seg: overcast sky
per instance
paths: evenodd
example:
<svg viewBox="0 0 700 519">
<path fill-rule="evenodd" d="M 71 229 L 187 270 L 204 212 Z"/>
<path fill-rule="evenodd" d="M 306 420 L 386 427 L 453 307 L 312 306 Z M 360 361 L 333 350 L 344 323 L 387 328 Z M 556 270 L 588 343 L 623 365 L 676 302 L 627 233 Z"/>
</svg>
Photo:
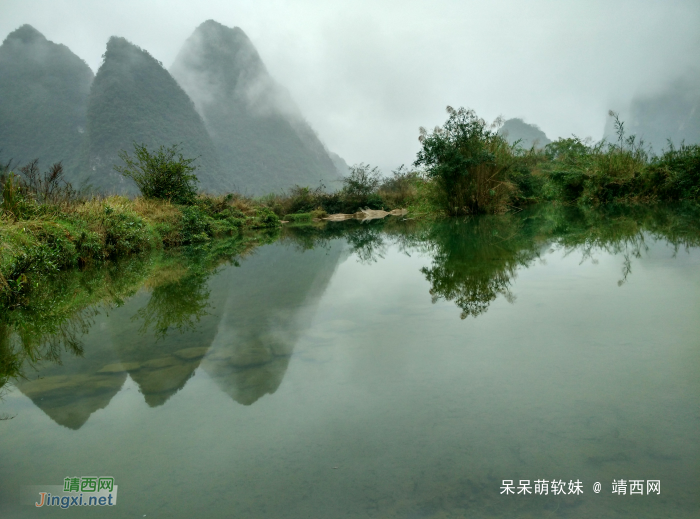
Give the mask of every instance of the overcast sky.
<svg viewBox="0 0 700 519">
<path fill-rule="evenodd" d="M 623 110 L 635 93 L 655 91 L 690 67 L 700 65 L 700 0 L 548 0 L 447 0 L 349 1 L 315 0 L 290 1 L 262 0 L 0 0 L 0 36 L 4 39 L 9 32 L 28 22 L 52 41 L 67 45 L 97 72 L 109 36 L 120 35 L 145 49 L 169 68 L 183 42 L 200 23 L 211 17 L 225 25 L 242 27 L 257 48 L 273 77 L 286 87 L 324 143 L 351 163 L 368 162 L 387 170 L 415 159 L 419 126 L 432 127 L 446 120 L 445 105 L 471 107 L 486 119 L 518 117 L 539 125 L 550 138 L 574 135 L 601 139 L 608 108 Z"/>
</svg>

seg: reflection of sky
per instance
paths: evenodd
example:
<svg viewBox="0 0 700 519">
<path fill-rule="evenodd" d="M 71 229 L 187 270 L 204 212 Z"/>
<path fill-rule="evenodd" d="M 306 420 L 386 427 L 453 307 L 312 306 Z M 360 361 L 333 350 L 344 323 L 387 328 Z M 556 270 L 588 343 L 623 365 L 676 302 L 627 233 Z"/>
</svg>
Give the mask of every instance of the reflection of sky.
<svg viewBox="0 0 700 519">
<path fill-rule="evenodd" d="M 632 272 L 624 286 L 618 287 L 623 258 L 596 253 L 597 263 L 581 262 L 580 254 L 555 251 L 519 273 L 513 283 L 514 305 L 500 297 L 478 318 L 459 319 L 459 309 L 449 300 L 432 304 L 420 268 L 429 264 L 429 258 L 416 254 L 409 258 L 389 246 L 385 259 L 369 265 L 350 260 L 341 263 L 328 285 L 307 328 L 301 333 L 283 381 L 276 392 L 249 406 L 235 405 L 202 369 L 162 407 L 148 408 L 130 379 L 106 409 L 96 412 L 79 432 L 54 426 L 38 409 L 26 409 L 26 399 L 14 392 L 4 406 L 18 418 L 1 426 L 0 502 L 9 503 L 10 481 L 25 484 L 61 482 L 67 473 L 88 474 L 110 470 L 120 487 L 119 514 L 194 517 L 205 508 L 214 516 L 224 516 L 233 508 L 246 517 L 301 517 L 322 516 L 431 517 L 444 512 L 479 517 L 484 509 L 500 511 L 502 516 L 549 511 L 552 501 L 516 501 L 505 504 L 497 494 L 501 479 L 581 479 L 588 486 L 618 478 L 661 479 L 667 500 L 614 501 L 611 495 L 587 493 L 570 515 L 579 516 L 660 517 L 673 505 L 675 517 L 693 517 L 697 509 L 698 424 L 699 364 L 700 253 L 697 249 L 671 260 L 671 249 L 652 243 L 648 256 L 633 260 Z"/>
</svg>

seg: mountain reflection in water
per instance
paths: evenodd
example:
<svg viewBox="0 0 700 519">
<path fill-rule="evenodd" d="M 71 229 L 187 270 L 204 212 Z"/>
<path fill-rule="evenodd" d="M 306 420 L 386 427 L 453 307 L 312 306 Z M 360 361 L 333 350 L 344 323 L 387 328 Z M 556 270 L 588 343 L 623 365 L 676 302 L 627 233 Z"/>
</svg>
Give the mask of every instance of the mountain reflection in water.
<svg viewBox="0 0 700 519">
<path fill-rule="evenodd" d="M 672 207 L 615 207 L 600 211 L 573 208 L 539 207 L 519 214 L 444 221 L 435 223 L 395 219 L 361 224 L 353 221 L 317 227 L 287 228 L 281 241 L 259 247 L 232 265 L 207 269 L 190 268 L 186 261 L 147 278 L 141 260 L 128 261 L 110 273 L 108 283 L 129 285 L 109 305 L 88 306 L 69 316 L 59 314 L 52 326 L 39 325 L 2 323 L 1 356 L 5 381 L 14 380 L 16 387 L 57 423 L 78 430 L 96 410 L 105 408 L 130 376 L 150 407 L 160 406 L 185 386 L 197 369 L 201 367 L 220 389 L 241 405 L 251 405 L 264 395 L 274 393 L 282 382 L 297 340 L 311 322 L 319 300 L 339 263 L 351 253 L 365 265 L 380 261 L 390 243 L 407 254 L 418 252 L 428 256 L 431 263 L 420 271 L 430 285 L 431 301 L 448 300 L 459 306 L 461 319 L 482 315 L 499 295 L 512 302 L 517 298 L 512 289 L 517 270 L 542 259 L 542 253 L 555 246 L 594 262 L 597 250 L 620 255 L 620 284 L 632 273 L 632 260 L 643 253 L 649 240 L 665 240 L 678 249 L 700 244 L 698 208 L 683 205 Z M 17 351 L 24 351 L 23 367 L 19 368 Z"/>
<path fill-rule="evenodd" d="M 78 430 L 96 410 L 106 407 L 129 375 L 137 385 L 147 404 L 152 407 L 161 405 L 184 386 L 201 364 L 221 389 L 239 403 L 249 406 L 265 394 L 273 394 L 281 382 L 298 336 L 302 332 L 342 255 L 342 243 L 336 242 L 328 247 L 300 252 L 291 243 L 262 246 L 237 266 L 226 266 L 210 276 L 188 275 L 149 291 L 143 289 L 119 307 L 105 313 L 98 313 L 81 338 L 82 353 L 78 355 L 63 354 L 59 363 L 42 363 L 36 372 L 30 371 L 16 381 L 16 387 L 57 423 Z M 182 306 L 189 306 L 197 318 L 183 327 Z M 160 322 L 160 327 L 153 331 L 147 324 Z M 160 299 L 157 310 L 153 308 L 154 299 Z M 172 326 L 173 315 L 180 326 Z"/>
<path fill-rule="evenodd" d="M 131 258 L 82 271 L 67 271 L 40 282 L 21 305 L 0 318 L 0 517 L 30 517 L 35 508 L 15 504 L 20 485 L 58 484 L 68 475 L 109 474 L 119 482 L 119 505 L 111 510 L 115 517 L 223 517 L 297 518 L 308 517 L 436 518 L 538 517 L 695 518 L 698 510 L 698 440 L 700 260 L 700 213 L 696 206 L 610 207 L 600 210 L 542 205 L 515 214 L 430 222 L 405 219 L 285 227 L 277 234 L 247 236 Z M 556 478 L 584 482 L 584 495 L 500 495 L 501 482 Z M 609 483 L 618 478 L 661 480 L 661 496 L 611 495 Z M 595 495 L 591 486 L 598 480 L 608 490 Z"/>
</svg>

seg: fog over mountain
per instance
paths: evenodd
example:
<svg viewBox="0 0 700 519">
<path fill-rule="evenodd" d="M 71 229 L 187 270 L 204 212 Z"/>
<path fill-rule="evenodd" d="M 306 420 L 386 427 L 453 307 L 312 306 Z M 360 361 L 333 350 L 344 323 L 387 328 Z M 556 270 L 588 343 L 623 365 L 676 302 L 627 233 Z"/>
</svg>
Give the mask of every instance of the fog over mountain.
<svg viewBox="0 0 700 519">
<path fill-rule="evenodd" d="M 470 107 L 489 122 L 500 116 L 535 122 L 550 139 L 572 136 L 602 138 L 608 110 L 618 110 L 632 130 L 631 99 L 652 99 L 697 65 L 697 50 L 700 44 L 700 3 L 696 0 L 592 0 L 588 2 L 553 2 L 549 0 L 482 2 L 474 0 L 409 0 L 377 2 L 358 0 L 284 2 L 280 0 L 205 0 L 195 3 L 184 0 L 152 1 L 87 2 L 80 0 L 3 0 L 0 7 L 0 38 L 28 22 L 50 40 L 67 46 L 96 72 L 101 64 L 106 40 L 117 34 L 140 46 L 169 68 L 183 49 L 183 43 L 204 20 L 213 19 L 228 27 L 241 27 L 272 78 L 284 87 L 325 146 L 352 164 L 365 161 L 388 172 L 400 164 L 411 164 L 419 148 L 418 127 L 431 128 L 446 121 L 445 105 Z"/>
<path fill-rule="evenodd" d="M 518 141 L 520 146 L 525 149 L 529 149 L 533 146 L 538 148 L 542 148 L 551 142 L 551 141 L 541 129 L 537 125 L 525 123 L 522 118 L 514 118 L 506 121 L 499 130 L 498 133 L 504 136 L 509 143 L 512 144 Z"/>
<path fill-rule="evenodd" d="M 240 28 L 228 28 L 210 19 L 200 25 L 186 41 L 169 70 L 193 100 L 198 111 L 202 116 L 217 148 L 223 168 L 241 190 L 261 194 L 281 191 L 296 184 L 315 187 L 321 183 L 332 188 L 338 187 L 339 173 L 328 152 L 305 120 L 287 91 L 272 79 L 252 43 Z"/>
<path fill-rule="evenodd" d="M 6 162 L 11 159 L 17 164 L 23 164 L 34 159 L 40 159 L 40 167 L 47 168 L 52 163 L 62 161 L 68 170 L 75 168 L 86 124 L 86 104 L 93 73 L 86 63 L 65 46 L 51 42 L 30 25 L 23 25 L 8 35 L 0 47 L 0 160 Z"/>
<path fill-rule="evenodd" d="M 668 146 L 669 139 L 676 147 L 684 141 L 688 144 L 700 143 L 700 69 L 688 71 L 662 88 L 655 91 L 636 95 L 627 109 L 621 111 L 621 117 L 625 123 L 624 129 L 627 135 L 635 135 L 650 145 L 655 153 L 659 153 Z M 613 142 L 617 140 L 612 118 L 608 118 L 605 129 L 605 138 Z"/>
<path fill-rule="evenodd" d="M 200 181 L 200 188 L 209 191 L 223 191 L 230 187 L 221 171 L 217 154 L 201 119 L 187 95 L 159 62 L 146 51 L 119 37 L 112 37 L 107 44 L 104 60 L 95 77 L 88 102 L 87 119 L 86 148 L 81 180 L 102 191 L 135 194 L 138 190 L 133 182 L 113 170 L 114 165 L 124 165 L 118 155 L 121 150 L 128 150 L 133 156 L 133 143 L 144 144 L 152 149 L 162 145 L 169 146 L 180 143 L 184 157 L 198 157 L 196 173 Z"/>
<path fill-rule="evenodd" d="M 91 186 L 96 192 L 137 194 L 136 184 L 115 171 L 113 166 L 124 165 L 118 154 L 122 151 L 133 153 L 133 143 L 144 144 L 150 149 L 177 144 L 185 157 L 195 158 L 200 189 L 214 193 L 238 191 L 258 195 L 282 191 L 297 185 L 335 189 L 348 166 L 342 158 L 326 149 L 305 119 L 287 91 L 272 79 L 251 42 L 240 28 L 229 28 L 211 20 L 202 24 L 185 43 L 172 68 L 177 80 L 147 51 L 120 37 L 111 37 L 96 75 L 65 46 L 53 44 L 28 24 L 8 35 L 0 50 L 0 124 L 0 159 L 24 163 L 38 157 L 46 168 L 52 162 L 63 161 L 68 168 L 68 178 L 79 186 Z"/>
</svg>

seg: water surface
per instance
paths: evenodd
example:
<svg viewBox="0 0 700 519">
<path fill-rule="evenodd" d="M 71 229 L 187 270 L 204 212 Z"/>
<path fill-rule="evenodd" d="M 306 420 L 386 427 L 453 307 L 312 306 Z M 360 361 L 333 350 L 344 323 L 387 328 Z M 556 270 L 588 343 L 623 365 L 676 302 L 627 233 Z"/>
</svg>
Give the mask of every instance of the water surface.
<svg viewBox="0 0 700 519">
<path fill-rule="evenodd" d="M 516 215 L 456 220 L 434 224 L 400 220 L 287 230 L 279 240 L 252 250 L 230 262 L 204 268 L 196 253 L 159 270 L 140 259 L 113 269 L 107 286 L 116 287 L 110 303 L 88 304 L 52 329 L 37 318 L 3 324 L 3 346 L 17 350 L 31 343 L 43 360 L 23 357 L 22 375 L 6 383 L 0 413 L 11 420 L 0 421 L 0 515 L 4 518 L 48 516 L 305 518 L 592 517 L 696 517 L 700 506 L 700 254 L 697 209 L 681 208 L 590 210 L 539 208 Z M 107 509 L 38 509 L 18 503 L 22 485 L 61 485 L 66 476 L 111 475 L 119 486 L 118 506 Z M 501 495 L 502 480 L 581 480 L 583 495 Z M 661 480 L 661 495 L 612 495 L 612 483 L 614 479 Z"/>
</svg>

